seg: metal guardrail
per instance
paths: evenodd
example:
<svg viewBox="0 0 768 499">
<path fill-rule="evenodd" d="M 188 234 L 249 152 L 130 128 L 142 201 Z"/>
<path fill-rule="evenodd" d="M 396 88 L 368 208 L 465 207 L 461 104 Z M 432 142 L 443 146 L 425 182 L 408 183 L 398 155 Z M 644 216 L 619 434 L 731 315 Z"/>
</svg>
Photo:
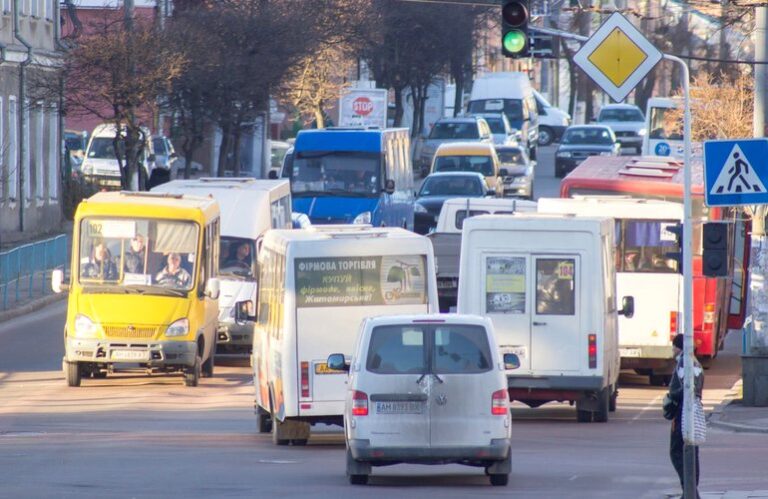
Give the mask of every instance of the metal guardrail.
<svg viewBox="0 0 768 499">
<path fill-rule="evenodd" d="M 40 292 L 44 295 L 49 291 L 49 284 L 47 276 L 48 271 L 66 266 L 67 257 L 67 235 L 60 235 L 55 237 L 33 243 L 26 244 L 0 253 L 0 292 L 2 292 L 2 310 L 7 310 L 9 290 L 15 287 L 15 302 L 20 301 L 21 285 L 24 279 L 28 279 L 27 294 L 30 299 L 33 295 L 35 274 L 42 273 L 42 282 Z"/>
</svg>

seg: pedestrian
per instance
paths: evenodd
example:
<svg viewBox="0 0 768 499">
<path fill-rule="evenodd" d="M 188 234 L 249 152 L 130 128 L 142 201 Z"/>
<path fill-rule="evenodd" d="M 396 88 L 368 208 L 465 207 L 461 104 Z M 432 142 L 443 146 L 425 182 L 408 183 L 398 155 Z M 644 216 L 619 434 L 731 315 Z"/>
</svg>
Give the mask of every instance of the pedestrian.
<svg viewBox="0 0 768 499">
<path fill-rule="evenodd" d="M 674 405 L 670 439 L 670 458 L 679 478 L 681 486 L 684 490 L 684 451 L 695 452 L 696 485 L 698 486 L 700 472 L 699 459 L 699 446 L 689 446 L 687 450 L 684 444 L 682 428 L 683 401 L 684 395 L 684 372 L 683 345 L 683 334 L 677 334 L 673 340 L 673 349 L 676 360 L 676 367 L 671 379 L 667 396 L 668 403 L 665 399 L 665 404 L 670 403 Z M 693 372 L 694 376 L 694 392 L 697 399 L 701 400 L 704 381 L 703 369 L 699 362 L 694 358 Z"/>
</svg>

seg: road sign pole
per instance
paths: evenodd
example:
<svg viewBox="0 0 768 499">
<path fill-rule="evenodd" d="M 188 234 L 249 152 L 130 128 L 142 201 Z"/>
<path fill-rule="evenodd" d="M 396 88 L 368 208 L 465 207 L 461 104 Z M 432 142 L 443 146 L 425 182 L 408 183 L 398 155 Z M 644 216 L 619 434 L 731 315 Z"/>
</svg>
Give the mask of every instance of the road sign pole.
<svg viewBox="0 0 768 499">
<path fill-rule="evenodd" d="M 680 58 L 665 54 L 664 58 L 678 64 L 681 69 L 681 80 L 684 96 L 684 128 L 683 132 L 684 146 L 684 230 L 683 267 L 684 293 L 683 302 L 683 321 L 684 343 L 683 357 L 684 361 L 684 399 L 683 406 L 684 418 L 683 437 L 685 445 L 684 458 L 684 475 L 683 498 L 688 499 L 693 499 L 697 496 L 695 449 L 693 448 L 694 432 L 693 424 L 695 396 L 694 364 L 693 327 L 692 315 L 693 311 L 693 277 L 692 273 L 693 255 L 692 227 L 693 223 L 692 210 L 691 121 L 689 87 L 689 70 L 687 64 Z"/>
</svg>

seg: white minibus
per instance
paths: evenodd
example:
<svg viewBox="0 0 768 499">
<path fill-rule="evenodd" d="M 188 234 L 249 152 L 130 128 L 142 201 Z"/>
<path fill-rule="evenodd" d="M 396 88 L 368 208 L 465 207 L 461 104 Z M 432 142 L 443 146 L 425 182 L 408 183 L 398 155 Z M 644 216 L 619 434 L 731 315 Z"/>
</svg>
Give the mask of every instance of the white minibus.
<svg viewBox="0 0 768 499">
<path fill-rule="evenodd" d="M 326 358 L 335 351 L 351 356 L 361 322 L 367 317 L 438 312 L 434 258 L 430 241 L 426 237 L 398 228 L 377 228 L 350 225 L 314 227 L 304 230 L 275 230 L 266 232 L 259 255 L 260 283 L 252 359 L 255 391 L 255 405 L 260 433 L 272 431 L 273 443 L 303 445 L 310 436 L 310 425 L 318 423 L 342 425 L 346 388 L 346 372 L 328 369 Z M 237 319 L 242 322 L 244 307 L 237 306 Z"/>
<path fill-rule="evenodd" d="M 190 194 L 213 197 L 219 204 L 221 211 L 221 227 L 219 257 L 219 274 L 221 286 L 221 294 L 219 300 L 219 317 L 217 331 L 217 355 L 249 355 L 252 346 L 253 324 L 236 324 L 234 314 L 234 306 L 236 302 L 250 301 L 253 307 L 256 301 L 258 272 L 256 254 L 263 234 L 270 229 L 292 229 L 290 188 L 288 180 L 262 180 L 250 178 L 202 178 L 193 180 L 175 180 L 153 188 L 153 192 L 180 194 Z"/>
</svg>

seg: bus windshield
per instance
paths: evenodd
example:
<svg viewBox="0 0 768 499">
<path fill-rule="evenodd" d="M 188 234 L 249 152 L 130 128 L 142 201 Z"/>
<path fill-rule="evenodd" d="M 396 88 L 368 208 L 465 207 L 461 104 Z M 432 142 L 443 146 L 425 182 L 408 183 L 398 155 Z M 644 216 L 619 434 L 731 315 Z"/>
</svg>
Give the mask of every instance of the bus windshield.
<svg viewBox="0 0 768 499">
<path fill-rule="evenodd" d="M 291 172 L 291 190 L 294 198 L 307 197 L 314 197 L 320 195 L 336 195 L 350 197 L 378 197 L 382 191 L 381 166 L 381 154 L 373 152 L 341 151 L 303 151 L 295 154 Z"/>
<path fill-rule="evenodd" d="M 190 291 L 193 287 L 200 229 L 196 223 L 188 221 L 89 217 L 80 222 L 79 261 L 78 277 L 86 292 L 133 292 L 153 294 L 176 294 L 180 291 Z"/>
<path fill-rule="evenodd" d="M 680 127 L 672 115 L 673 108 L 665 107 L 651 107 L 649 115 L 650 124 L 649 129 L 649 138 L 654 139 L 682 140 L 682 136 L 680 132 Z"/>
</svg>

